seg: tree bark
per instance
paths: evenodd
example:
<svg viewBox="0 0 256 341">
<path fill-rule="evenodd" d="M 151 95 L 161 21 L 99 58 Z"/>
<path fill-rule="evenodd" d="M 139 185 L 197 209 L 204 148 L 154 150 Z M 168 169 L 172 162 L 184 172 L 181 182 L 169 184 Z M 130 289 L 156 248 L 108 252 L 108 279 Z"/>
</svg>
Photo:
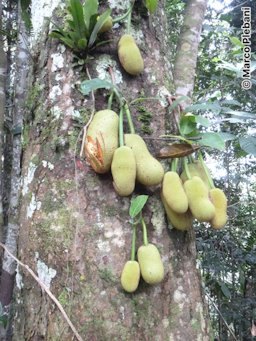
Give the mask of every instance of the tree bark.
<svg viewBox="0 0 256 341">
<path fill-rule="evenodd" d="M 135 193 L 148 193 L 150 197 L 145 210 L 145 217 L 149 230 L 149 240 L 158 246 L 164 261 L 165 279 L 159 286 L 149 286 L 142 282 L 135 294 L 127 294 L 121 289 L 120 276 L 124 263 L 129 259 L 132 231 L 128 215 L 130 198 L 120 198 L 113 189 L 111 175 L 96 175 L 86 162 L 78 159 L 76 143 L 80 129 L 88 121 L 93 106 L 98 110 L 108 107 L 104 91 L 95 92 L 95 103 L 88 97 L 83 97 L 75 88 L 75 83 L 88 77 L 72 67 L 73 56 L 70 51 L 48 37 L 48 24 L 46 20 L 39 31 L 34 29 L 34 43 L 31 51 L 34 62 L 31 66 L 26 104 L 27 109 L 24 130 L 26 133 L 22 164 L 23 185 L 20 206 L 18 257 L 38 274 L 39 278 L 47 284 L 63 306 L 84 340 L 209 340 L 209 328 L 203 302 L 200 279 L 196 266 L 196 254 L 194 238 L 190 234 L 168 229 L 160 197 L 160 189 L 147 189 L 137 186 Z M 164 4 L 160 3 L 156 14 L 152 19 L 152 29 L 148 25 L 148 19 L 137 15 L 132 31 L 141 49 L 146 66 L 143 75 L 131 78 L 122 69 L 117 59 L 116 48 L 119 37 L 126 31 L 123 25 L 108 36 L 115 40 L 103 54 L 95 53 L 87 67 L 91 77 L 109 78 L 108 67 L 112 67 L 116 82 L 128 102 L 138 97 L 162 96 L 171 87 L 168 54 L 169 49 Z M 59 311 L 30 275 L 19 269 L 15 291 L 13 330 L 13 340 L 71 340 L 73 335 Z M 171 120 L 166 106 L 155 101 L 146 101 L 143 105 L 146 110 L 154 113 L 150 126 L 154 138 L 165 133 L 166 122 Z M 140 133 L 139 115 L 135 106 L 131 107 L 136 129 Z M 124 12 L 118 1 L 111 1 L 114 16 Z M 149 143 L 150 150 L 154 153 L 161 147 L 156 143 Z M 142 244 L 142 235 L 140 230 L 136 247 Z M 32 24 L 35 13 L 33 9 L 37 2 L 32 0 Z M 45 6 L 53 10 L 54 5 L 44 0 Z"/>
</svg>

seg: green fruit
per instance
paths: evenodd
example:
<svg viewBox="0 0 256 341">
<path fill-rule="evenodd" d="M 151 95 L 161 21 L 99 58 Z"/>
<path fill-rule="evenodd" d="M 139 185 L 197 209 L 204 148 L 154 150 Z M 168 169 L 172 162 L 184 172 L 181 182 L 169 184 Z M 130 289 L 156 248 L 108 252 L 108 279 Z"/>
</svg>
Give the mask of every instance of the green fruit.
<svg viewBox="0 0 256 341">
<path fill-rule="evenodd" d="M 144 141 L 139 135 L 135 134 L 125 134 L 125 144 L 133 150 L 135 156 L 136 162 L 136 178 L 138 182 L 146 186 L 152 186 L 160 184 L 162 180 L 164 175 L 164 171 L 163 167 L 159 161 L 157 160 L 150 154 Z"/>
<path fill-rule="evenodd" d="M 212 227 L 216 229 L 220 229 L 224 227 L 227 221 L 227 199 L 224 192 L 220 189 L 219 188 L 215 188 L 210 190 L 210 198 L 212 202 L 215 207 L 215 214 L 210 223 Z"/>
<path fill-rule="evenodd" d="M 133 191 L 135 186 L 136 172 L 136 164 L 135 157 L 133 151 L 128 146 L 122 146 L 115 150 L 111 166 L 112 175 L 114 180 L 113 184 L 116 191 L 120 196 L 129 196 Z"/>
<path fill-rule="evenodd" d="M 161 259 L 160 254 L 156 246 L 152 244 L 147 244 L 149 245 L 144 245 L 139 247 L 138 252 L 138 261 L 140 266 L 141 272 L 141 274 L 144 280 L 149 284 L 157 284 L 161 282 L 163 280 L 164 276 L 164 267 Z"/>
<path fill-rule="evenodd" d="M 188 180 L 184 183 L 184 187 L 188 200 L 190 210 L 195 218 L 201 222 L 203 221 L 208 222 L 212 220 L 215 214 L 215 207 L 209 199 L 209 193 L 208 189 L 202 179 L 195 175 L 192 179 Z"/>
<path fill-rule="evenodd" d="M 118 146 L 118 127 L 119 117 L 114 111 L 110 110 L 102 110 L 97 112 L 94 116 L 92 121 L 88 128 L 84 147 L 86 156 L 92 167 L 97 173 L 107 173 L 110 169 L 112 160 L 114 152 Z"/>
<path fill-rule="evenodd" d="M 137 288 L 139 283 L 140 277 L 140 270 L 139 263 L 136 261 L 128 261 L 126 262 L 121 275 L 121 284 L 123 288 L 125 291 L 130 293 L 134 292 Z"/>
<path fill-rule="evenodd" d="M 108 31 L 113 27 L 113 23 L 112 18 L 110 15 L 106 20 L 103 25 L 99 31 L 99 33 L 104 33 Z M 97 17 L 97 21 L 99 18 L 100 17 Z"/>
<path fill-rule="evenodd" d="M 190 211 L 188 210 L 187 212 L 180 214 L 176 212 L 170 208 L 162 194 L 161 193 L 161 198 L 164 206 L 167 217 L 173 227 L 179 230 L 184 231 L 188 230 L 192 227 L 193 221 L 193 217 Z"/>
<path fill-rule="evenodd" d="M 168 171 L 170 172 L 165 173 L 162 186 L 162 190 L 163 196 L 166 202 L 171 209 L 177 213 L 181 214 L 187 212 L 188 208 L 188 200 L 183 187 L 182 182 L 179 176 L 176 172 L 172 171 Z"/>
<path fill-rule="evenodd" d="M 188 164 L 188 167 L 191 177 L 195 176 L 199 176 L 201 178 L 208 188 L 209 190 L 210 188 L 210 187 L 208 179 L 203 167 L 200 162 L 196 161 L 195 162 Z M 180 177 L 183 182 L 184 182 L 189 179 L 188 178 L 185 171 L 183 171 Z"/>
<path fill-rule="evenodd" d="M 144 69 L 144 62 L 139 49 L 134 39 L 131 35 L 127 34 L 124 34 L 119 41 L 118 46 L 118 56 L 121 64 L 127 73 L 128 73 L 135 76 L 141 73 Z"/>
</svg>

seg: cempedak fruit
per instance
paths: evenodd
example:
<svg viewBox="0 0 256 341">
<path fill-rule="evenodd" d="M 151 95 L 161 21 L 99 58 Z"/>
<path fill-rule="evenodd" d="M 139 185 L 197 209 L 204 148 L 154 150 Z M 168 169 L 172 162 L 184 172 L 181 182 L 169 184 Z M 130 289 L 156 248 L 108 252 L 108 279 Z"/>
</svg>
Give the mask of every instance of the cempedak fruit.
<svg viewBox="0 0 256 341">
<path fill-rule="evenodd" d="M 128 73 L 135 76 L 141 73 L 144 69 L 144 62 L 139 49 L 134 39 L 131 35 L 127 34 L 124 34 L 119 41 L 118 46 L 118 56 L 121 64 L 127 73 Z"/>
<path fill-rule="evenodd" d="M 193 179 L 187 180 L 184 184 L 184 188 L 188 199 L 189 207 L 194 217 L 201 222 L 208 222 L 212 220 L 215 214 L 215 207 L 209 199 L 209 193 L 208 189 L 203 181 L 199 176 L 195 176 L 191 178 Z"/>
<path fill-rule="evenodd" d="M 111 16 L 109 16 L 106 20 L 103 25 L 99 31 L 99 33 L 104 33 L 110 30 L 113 26 L 113 21 Z M 97 21 L 99 18 L 100 17 L 97 17 Z"/>
<path fill-rule="evenodd" d="M 139 247 L 138 252 L 138 261 L 140 266 L 141 274 L 144 280 L 149 284 L 157 284 L 161 282 L 163 280 L 164 276 L 164 267 L 161 258 L 160 254 L 156 246 L 152 244 L 147 244 L 149 245 L 144 245 Z"/>
<path fill-rule="evenodd" d="M 207 187 L 208 188 L 210 189 L 209 180 L 208 182 L 207 176 L 205 172 L 203 167 L 200 162 L 196 161 L 188 164 L 188 167 L 191 177 L 195 176 L 199 176 L 203 181 Z M 183 182 L 184 182 L 189 179 L 188 178 L 185 171 L 183 171 L 180 177 Z"/>
<path fill-rule="evenodd" d="M 186 212 L 188 209 L 188 200 L 182 184 L 182 182 L 177 172 L 172 171 L 168 171 L 164 176 L 163 180 L 162 189 L 162 194 L 166 202 L 171 209 L 177 213 L 181 214 Z"/>
<path fill-rule="evenodd" d="M 180 214 L 176 212 L 171 208 L 170 208 L 165 199 L 163 195 L 164 194 L 161 194 L 161 198 L 164 206 L 167 217 L 173 227 L 179 230 L 184 231 L 188 230 L 192 227 L 193 221 L 193 217 L 190 211 L 188 210 L 187 212 Z"/>
<path fill-rule="evenodd" d="M 124 266 L 121 276 L 121 284 L 123 288 L 125 291 L 130 293 L 134 292 L 137 288 L 139 283 L 140 277 L 140 267 L 138 262 L 136 261 L 127 261 Z"/>
<path fill-rule="evenodd" d="M 102 110 L 97 112 L 88 128 L 84 147 L 86 156 L 92 167 L 97 173 L 107 173 L 110 169 L 112 160 L 114 152 L 118 146 L 118 127 L 119 117 L 114 111 L 106 109 L 108 110 Z"/>
<path fill-rule="evenodd" d="M 150 154 L 144 141 L 139 135 L 135 134 L 125 134 L 125 144 L 132 149 L 134 153 L 136 161 L 136 179 L 142 184 L 146 186 L 152 186 L 160 184 L 162 180 L 164 175 L 164 171 L 163 167 L 159 161 L 157 160 Z"/>
<path fill-rule="evenodd" d="M 227 199 L 224 192 L 220 189 L 219 188 L 215 188 L 210 190 L 210 198 L 212 202 L 215 207 L 215 214 L 210 223 L 212 227 L 216 229 L 220 229 L 225 226 L 225 225 L 227 221 Z"/>
<path fill-rule="evenodd" d="M 122 146 L 115 150 L 111 166 L 111 170 L 114 182 L 113 183 L 115 189 L 117 193 L 121 196 L 126 196 L 130 195 L 133 191 L 135 186 L 136 174 L 136 164 L 135 157 L 133 151 L 128 146 Z"/>
</svg>

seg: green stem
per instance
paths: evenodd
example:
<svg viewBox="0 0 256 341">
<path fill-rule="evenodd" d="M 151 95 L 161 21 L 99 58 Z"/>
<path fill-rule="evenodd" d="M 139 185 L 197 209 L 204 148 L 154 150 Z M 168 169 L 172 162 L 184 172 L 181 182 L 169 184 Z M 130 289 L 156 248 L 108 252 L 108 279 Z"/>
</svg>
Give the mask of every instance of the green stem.
<svg viewBox="0 0 256 341">
<path fill-rule="evenodd" d="M 107 107 L 110 111 L 112 107 L 113 98 L 114 94 L 114 91 L 112 90 L 108 100 L 108 105 Z"/>
<path fill-rule="evenodd" d="M 199 152 L 198 155 L 199 160 L 203 168 L 207 178 L 209 184 L 211 189 L 215 188 L 213 181 L 206 166 L 204 162 L 203 157 L 201 152 Z"/>
<path fill-rule="evenodd" d="M 187 158 L 185 157 L 183 160 L 183 165 L 185 173 L 187 178 L 190 179 L 192 178 L 189 170 L 187 162 Z"/>
<path fill-rule="evenodd" d="M 113 91 L 119 102 L 120 110 L 122 108 L 124 104 L 122 96 L 121 96 L 118 91 L 114 86 Z"/>
<path fill-rule="evenodd" d="M 123 124 L 123 107 L 120 108 L 119 121 L 119 144 L 120 148 L 122 146 L 124 146 L 124 139 Z"/>
<path fill-rule="evenodd" d="M 126 13 L 121 16 L 119 16 L 115 18 L 112 20 L 113 24 L 117 23 L 123 20 L 131 13 L 132 9 L 133 6 L 131 5 L 127 11 Z"/>
<path fill-rule="evenodd" d="M 146 247 L 148 244 L 147 229 L 145 222 L 143 217 L 141 217 L 141 221 L 143 229 L 143 242 Z"/>
<path fill-rule="evenodd" d="M 178 159 L 179 158 L 175 158 L 171 163 L 171 171 L 176 172 L 177 171 Z"/>
<path fill-rule="evenodd" d="M 135 130 L 132 119 L 131 114 L 131 113 L 127 104 L 127 102 L 124 106 L 124 108 L 128 122 L 129 127 L 130 131 L 131 134 L 135 134 Z"/>
<path fill-rule="evenodd" d="M 130 6 L 131 10 L 128 15 L 127 24 L 127 34 L 130 34 L 131 28 L 131 17 L 133 5 L 133 1 Z"/>
<path fill-rule="evenodd" d="M 135 261 L 136 249 L 136 226 L 137 225 L 133 224 L 133 228 L 132 241 L 131 256 L 131 261 Z"/>
</svg>

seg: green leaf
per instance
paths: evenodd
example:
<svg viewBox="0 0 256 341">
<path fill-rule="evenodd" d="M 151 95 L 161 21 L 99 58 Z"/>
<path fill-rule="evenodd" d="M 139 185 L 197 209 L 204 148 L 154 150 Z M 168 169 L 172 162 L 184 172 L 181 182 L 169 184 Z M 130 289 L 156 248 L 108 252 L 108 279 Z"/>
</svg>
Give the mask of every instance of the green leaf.
<svg viewBox="0 0 256 341">
<path fill-rule="evenodd" d="M 201 126 L 208 127 L 212 124 L 211 123 L 210 120 L 200 115 L 195 115 L 195 122 L 201 125 Z"/>
<path fill-rule="evenodd" d="M 81 91 L 84 95 L 88 95 L 91 91 L 96 91 L 94 90 L 105 88 L 105 89 L 109 89 L 113 88 L 113 84 L 107 81 L 99 79 L 100 78 L 94 78 L 96 79 L 87 80 L 82 82 L 80 86 L 81 90 Z"/>
<path fill-rule="evenodd" d="M 85 37 L 86 37 L 86 28 L 83 13 L 83 8 L 80 2 L 80 0 L 70 0 L 70 4 L 68 8 L 68 9 L 71 14 L 73 18 L 73 22 L 75 27 L 75 30 L 81 39 Z"/>
<path fill-rule="evenodd" d="M 111 14 L 111 10 L 109 9 L 102 14 L 100 16 L 91 34 L 88 45 L 89 48 L 93 45 L 97 38 L 97 35 L 100 30 L 110 15 Z"/>
<path fill-rule="evenodd" d="M 226 298 L 230 298 L 231 297 L 231 293 L 227 286 L 224 282 L 221 282 L 220 284 L 219 282 L 221 290 L 224 295 Z"/>
<path fill-rule="evenodd" d="M 85 38 L 81 39 L 78 40 L 78 44 L 77 44 L 79 49 L 82 50 L 86 48 L 87 44 L 87 39 Z"/>
<path fill-rule="evenodd" d="M 254 136 L 245 136 L 247 137 L 243 137 L 239 138 L 239 142 L 240 146 L 246 153 L 251 154 L 255 156 L 256 156 L 256 137 Z"/>
<path fill-rule="evenodd" d="M 98 1 L 96 0 L 86 0 L 83 6 L 83 10 L 84 20 L 88 31 L 90 31 L 90 27 L 91 17 L 97 14 L 98 12 Z"/>
<path fill-rule="evenodd" d="M 228 38 L 230 39 L 230 40 L 233 45 L 236 46 L 243 48 L 244 46 L 244 45 L 240 40 L 240 39 L 234 36 Z"/>
<path fill-rule="evenodd" d="M 196 130 L 196 125 L 197 127 L 195 115 L 189 114 L 191 115 L 184 115 L 180 120 L 179 127 L 180 133 L 182 136 L 190 134 L 195 130 Z"/>
<path fill-rule="evenodd" d="M 236 139 L 236 136 L 230 133 L 226 132 L 220 132 L 219 134 L 221 137 L 225 142 L 227 141 L 231 141 Z"/>
<path fill-rule="evenodd" d="M 146 7 L 150 13 L 152 15 L 156 10 L 158 4 L 158 0 L 146 0 Z"/>
<path fill-rule="evenodd" d="M 194 104 L 186 107 L 185 111 L 188 112 L 194 112 L 199 110 L 204 111 L 211 111 L 217 113 L 217 114 L 220 113 L 221 109 L 221 107 L 219 103 L 209 103 L 205 102 L 207 103 Z"/>
<path fill-rule="evenodd" d="M 248 119 L 255 119 L 256 117 L 256 113 L 251 112 L 251 113 L 244 111 L 236 111 L 229 108 L 223 108 L 222 112 L 223 111 L 226 114 L 230 114 L 236 116 L 241 116 L 241 118 Z"/>
<path fill-rule="evenodd" d="M 131 218 L 135 218 L 142 210 L 148 199 L 148 195 L 140 195 L 133 199 L 131 201 L 131 206 L 130 204 L 129 214 Z"/>
<path fill-rule="evenodd" d="M 74 41 L 72 39 L 68 38 L 66 34 L 64 35 L 58 31 L 53 31 L 48 35 L 52 37 L 52 38 L 56 38 L 58 39 L 70 48 L 73 49 L 74 47 Z"/>
<path fill-rule="evenodd" d="M 182 102 L 191 99 L 187 96 L 181 96 L 179 97 L 174 101 L 173 102 L 169 107 L 168 109 L 170 110 L 170 111 L 174 109 Z"/>
<path fill-rule="evenodd" d="M 199 141 L 198 139 L 198 143 L 204 146 L 209 146 L 207 147 L 215 148 L 220 150 L 224 150 L 225 148 L 225 142 L 224 140 L 219 133 L 211 132 L 207 132 L 205 133 L 201 133 L 198 135 L 202 137 Z"/>
</svg>

